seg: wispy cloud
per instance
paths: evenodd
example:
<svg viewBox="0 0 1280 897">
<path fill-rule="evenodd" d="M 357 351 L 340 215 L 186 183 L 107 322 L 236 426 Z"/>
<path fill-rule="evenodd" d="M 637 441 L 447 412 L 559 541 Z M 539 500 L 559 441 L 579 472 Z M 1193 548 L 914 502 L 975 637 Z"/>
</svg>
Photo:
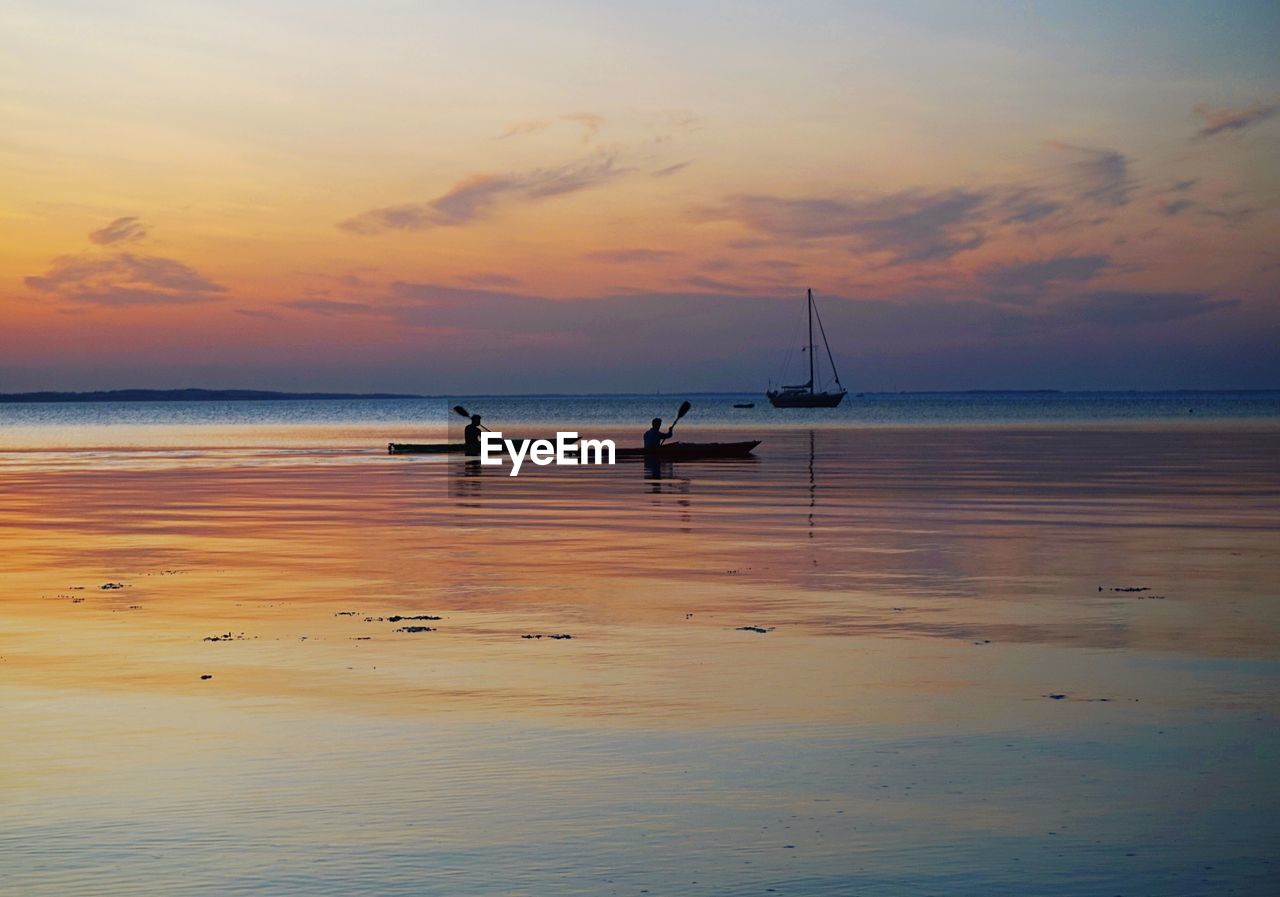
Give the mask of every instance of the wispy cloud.
<svg viewBox="0 0 1280 897">
<path fill-rule="evenodd" d="M 1056 284 L 1072 282 L 1081 283 L 1091 280 L 1110 264 L 1110 257 L 1102 254 L 1090 255 L 1065 255 L 1042 260 L 1013 262 L 991 266 L 981 271 L 980 278 L 988 287 L 999 291 L 1036 292 Z"/>
<path fill-rule="evenodd" d="M 1205 104 L 1194 106 L 1194 112 L 1204 123 L 1195 136 L 1199 138 L 1207 138 L 1230 130 L 1243 130 L 1280 112 L 1280 103 L 1266 103 L 1256 102 L 1244 107 L 1216 107 Z"/>
<path fill-rule="evenodd" d="M 374 308 L 367 304 L 358 302 L 315 298 L 289 301 L 283 304 L 289 308 L 324 315 L 370 314 L 375 312 Z"/>
<path fill-rule="evenodd" d="M 692 160 L 689 160 L 671 165 L 657 170 L 651 173 L 654 178 L 662 178 L 671 176 L 683 170 L 692 164 Z"/>
<path fill-rule="evenodd" d="M 562 115 L 561 119 L 580 125 L 583 129 L 582 139 L 584 143 L 590 142 L 598 133 L 604 122 L 603 117 L 597 114 L 588 112 L 578 112 Z"/>
<path fill-rule="evenodd" d="M 369 235 L 391 230 L 418 231 L 447 226 L 461 226 L 489 217 L 501 204 L 536 201 L 598 187 L 627 173 L 630 169 L 619 167 L 613 153 L 600 153 L 562 166 L 496 175 L 477 175 L 460 182 L 444 194 L 429 201 L 390 206 L 363 212 L 340 223 L 338 227 L 351 233 Z"/>
<path fill-rule="evenodd" d="M 69 255 L 56 258 L 44 274 L 26 277 L 24 282 L 32 289 L 72 301 L 109 306 L 180 304 L 215 300 L 227 291 L 224 287 L 203 276 L 184 263 L 163 257 L 135 255 L 127 252 L 105 257 Z"/>
<path fill-rule="evenodd" d="M 1190 199 L 1180 198 L 1175 200 L 1164 202 L 1158 206 L 1159 211 L 1166 216 L 1176 216 L 1182 212 L 1195 207 L 1196 204 Z"/>
<path fill-rule="evenodd" d="M 101 245 L 109 245 L 132 242 L 143 239 L 147 233 L 147 228 L 136 216 L 119 217 L 101 228 L 90 232 L 88 236 L 91 242 Z"/>
<path fill-rule="evenodd" d="M 495 139 L 502 140 L 525 134 L 535 133 L 546 129 L 554 123 L 554 118 L 530 118 L 515 122 L 498 134 Z"/>
<path fill-rule="evenodd" d="M 486 287 L 511 287 L 518 286 L 520 282 L 518 278 L 494 272 L 479 272 L 459 277 L 462 281 L 475 286 Z"/>
<path fill-rule="evenodd" d="M 1232 209 L 1205 209 L 1204 213 L 1209 216 L 1223 221 L 1230 226 L 1240 226 L 1249 220 L 1262 209 L 1255 207 L 1239 207 Z"/>
<path fill-rule="evenodd" d="M 1028 190 L 1018 190 L 1001 202 L 1002 224 L 1030 224 L 1048 217 L 1061 210 L 1064 206 L 1061 202 L 1047 198 Z"/>
<path fill-rule="evenodd" d="M 1057 308 L 1057 312 L 1066 318 L 1110 326 L 1134 326 L 1180 320 L 1234 307 L 1240 304 L 1235 300 L 1216 300 L 1203 293 L 1179 292 L 1097 291 L 1064 301 Z"/>
<path fill-rule="evenodd" d="M 676 253 L 666 250 L 657 250 L 641 248 L 606 250 L 587 253 L 583 256 L 586 260 L 619 264 L 641 264 L 662 261 L 675 257 Z"/>
<path fill-rule="evenodd" d="M 700 131 L 705 125 L 704 119 L 689 109 L 679 109 L 677 110 L 670 110 L 664 113 L 665 123 L 670 129 L 688 132 Z"/>
<path fill-rule="evenodd" d="M 1072 153 L 1077 159 L 1069 165 L 1080 196 L 1108 206 L 1119 207 L 1127 204 L 1135 187 L 1129 169 L 1129 160 L 1124 154 L 1112 149 L 1085 147 L 1053 141 L 1052 147 Z"/>
<path fill-rule="evenodd" d="M 755 287 L 736 283 L 717 278 L 713 278 L 702 275 L 692 275 L 685 278 L 680 282 L 685 285 L 700 291 L 711 293 L 750 294 L 755 291 Z"/>
<path fill-rule="evenodd" d="M 958 253 L 981 246 L 987 237 L 978 226 L 983 208 L 989 197 L 984 193 L 956 189 L 937 192 L 908 191 L 867 199 L 828 197 L 795 198 L 753 194 L 730 197 L 720 208 L 697 211 L 694 217 L 737 220 L 751 229 L 778 239 L 800 241 L 850 237 L 861 250 L 891 254 L 891 264 L 949 259 Z"/>
<path fill-rule="evenodd" d="M 588 143 L 596 137 L 604 123 L 603 116 L 590 112 L 571 112 L 552 117 L 538 117 L 523 119 L 513 123 L 497 135 L 494 139 L 505 140 L 519 136 L 537 133 L 547 130 L 559 121 L 575 124 L 582 128 L 582 142 Z"/>
</svg>

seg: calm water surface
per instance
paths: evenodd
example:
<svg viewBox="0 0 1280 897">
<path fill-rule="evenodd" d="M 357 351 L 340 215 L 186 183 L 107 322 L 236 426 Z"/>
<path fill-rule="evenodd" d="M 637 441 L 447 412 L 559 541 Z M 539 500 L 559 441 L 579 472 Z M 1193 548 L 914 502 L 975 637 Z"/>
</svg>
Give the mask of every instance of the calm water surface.
<svg viewBox="0 0 1280 897">
<path fill-rule="evenodd" d="M 451 458 L 385 456 L 384 442 L 447 432 L 447 401 L 424 411 L 137 407 L 9 406 L 0 410 L 0 683 L 6 727 L 0 749 L 0 894 L 71 894 L 1266 894 L 1275 885 L 1280 607 L 1280 424 L 1246 394 L 1247 414 L 1230 403 L 1172 414 L 1188 397 L 1152 399 L 1162 411 L 1064 421 L 1047 412 L 991 422 L 967 406 L 941 427 L 926 420 L 772 419 L 756 408 L 763 443 L 754 460 L 588 469 L 529 468 L 516 479 Z M 541 433 L 578 420 L 621 438 L 665 407 L 657 399 L 464 400 L 498 424 Z M 743 432 L 731 412 L 700 400 L 681 427 L 689 440 Z"/>
</svg>

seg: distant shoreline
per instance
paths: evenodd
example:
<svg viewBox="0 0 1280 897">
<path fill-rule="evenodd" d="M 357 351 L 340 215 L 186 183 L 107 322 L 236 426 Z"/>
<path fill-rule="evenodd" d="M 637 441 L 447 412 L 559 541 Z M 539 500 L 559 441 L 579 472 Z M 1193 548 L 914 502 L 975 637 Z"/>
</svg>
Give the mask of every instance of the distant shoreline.
<svg viewBox="0 0 1280 897">
<path fill-rule="evenodd" d="M 81 392 L 46 391 L 8 394 L 0 394 L 0 403 L 111 402 L 164 402 L 231 401 L 307 400 L 392 399 L 422 399 L 421 395 L 382 393 L 297 393 L 255 390 L 224 390 L 191 388 L 167 390 L 133 389 Z"/>
<path fill-rule="evenodd" d="M 127 389 L 78 392 L 66 391 L 46 391 L 0 394 L 0 404 L 142 402 L 315 401 L 366 400 L 414 400 L 459 398 L 462 394 L 434 395 L 385 393 L 293 392 L 263 390 L 186 388 L 182 389 Z M 1276 389 L 1253 389 L 1083 390 L 1049 389 L 993 389 L 870 391 L 851 394 L 851 399 L 911 396 L 1002 396 L 1159 395 L 1264 394 L 1280 392 Z M 709 391 L 691 390 L 687 392 L 549 393 L 531 393 L 511 394 L 483 393 L 465 394 L 467 399 L 501 398 L 509 399 L 668 397 L 691 396 L 742 396 L 759 394 L 758 390 L 728 391 Z"/>
</svg>

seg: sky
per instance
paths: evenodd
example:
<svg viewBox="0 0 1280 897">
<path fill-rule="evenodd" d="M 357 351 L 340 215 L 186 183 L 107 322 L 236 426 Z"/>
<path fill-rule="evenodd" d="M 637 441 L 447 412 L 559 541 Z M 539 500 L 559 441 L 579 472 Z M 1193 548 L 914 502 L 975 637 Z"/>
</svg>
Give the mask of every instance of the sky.
<svg viewBox="0 0 1280 897">
<path fill-rule="evenodd" d="M 1280 6 L 1272 2 L 732 2 L 204 2 L 5 2 L 0 17 L 0 391 L 194 387 L 450 394 L 761 389 L 788 376 L 780 366 L 802 325 L 805 288 L 814 289 L 843 382 L 852 390 L 1280 388 Z"/>
</svg>

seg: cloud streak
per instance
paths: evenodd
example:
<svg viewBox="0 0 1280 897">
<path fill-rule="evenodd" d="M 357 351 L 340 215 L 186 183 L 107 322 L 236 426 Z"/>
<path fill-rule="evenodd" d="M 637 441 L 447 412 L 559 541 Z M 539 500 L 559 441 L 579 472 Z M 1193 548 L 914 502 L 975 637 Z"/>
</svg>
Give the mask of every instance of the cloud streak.
<svg viewBox="0 0 1280 897">
<path fill-rule="evenodd" d="M 297 310 L 324 315 L 336 315 L 369 314 L 374 312 L 373 307 L 365 303 L 317 298 L 295 300 L 283 303 L 284 306 Z"/>
<path fill-rule="evenodd" d="M 1114 149 L 1086 147 L 1058 142 L 1053 142 L 1052 147 L 1072 153 L 1077 159 L 1069 165 L 1081 197 L 1107 206 L 1116 207 L 1127 205 L 1135 188 L 1129 169 L 1129 158 Z"/>
<path fill-rule="evenodd" d="M 651 176 L 657 178 L 662 178 L 669 177 L 683 170 L 692 164 L 692 159 L 665 167 L 652 172 Z"/>
<path fill-rule="evenodd" d="M 44 274 L 26 277 L 23 282 L 31 289 L 71 301 L 109 306 L 185 304 L 219 299 L 227 288 L 203 276 L 184 263 L 164 257 L 137 255 L 126 252 L 106 257 L 64 256 L 56 258 Z"/>
<path fill-rule="evenodd" d="M 549 118 L 531 118 L 514 122 L 495 137 L 499 141 L 526 134 L 535 133 L 544 130 L 552 125 L 554 120 Z"/>
<path fill-rule="evenodd" d="M 851 239 L 858 250 L 891 255 L 890 264 L 944 260 L 985 243 L 986 235 L 979 227 L 989 195 L 985 193 L 957 189 L 934 192 L 915 190 L 864 199 L 829 197 L 792 198 L 757 194 L 730 196 L 721 207 L 699 211 L 694 215 L 705 220 L 725 219 L 738 221 L 750 229 L 776 239 L 796 241 Z"/>
<path fill-rule="evenodd" d="M 589 143 L 597 136 L 604 123 L 604 117 L 598 114 L 589 112 L 574 112 L 552 117 L 541 117 L 524 119 L 513 123 L 496 136 L 496 140 L 506 140 L 511 138 L 545 131 L 558 121 L 564 121 L 579 125 L 582 129 L 582 143 Z"/>
<path fill-rule="evenodd" d="M 587 253 L 582 257 L 589 261 L 604 262 L 614 264 L 643 264 L 664 261 L 674 257 L 676 253 L 666 250 L 657 250 L 642 248 L 625 249 L 598 251 Z"/>
<path fill-rule="evenodd" d="M 130 216 L 118 218 L 101 228 L 88 233 L 88 237 L 91 242 L 101 245 L 111 245 L 139 241 L 147 235 L 147 227 L 136 217 Z"/>
<path fill-rule="evenodd" d="M 1235 307 L 1240 303 L 1234 300 L 1215 300 L 1206 294 L 1185 292 L 1104 291 L 1099 291 L 1068 299 L 1057 307 L 1058 313 L 1067 319 L 1108 326 L 1129 327 L 1187 319 Z"/>
<path fill-rule="evenodd" d="M 1280 103 L 1268 103 L 1256 102 L 1244 107 L 1215 107 L 1205 104 L 1196 105 L 1193 111 L 1204 123 L 1194 136 L 1204 139 L 1228 131 L 1246 129 L 1280 112 Z"/>
<path fill-rule="evenodd" d="M 996 291 L 1035 292 L 1056 284 L 1086 282 L 1097 276 L 1110 262 L 1109 256 L 1098 254 L 1081 256 L 1065 255 L 1042 260 L 995 265 L 984 269 L 980 276 L 981 281 Z"/>
<path fill-rule="evenodd" d="M 441 227 L 459 227 L 491 217 L 502 205 L 533 202 L 599 187 L 629 172 L 618 165 L 614 154 L 597 154 L 562 166 L 496 175 L 477 175 L 462 181 L 445 193 L 429 201 L 389 206 L 363 212 L 339 223 L 339 229 L 358 235 L 372 235 L 389 231 L 421 231 Z"/>
</svg>

